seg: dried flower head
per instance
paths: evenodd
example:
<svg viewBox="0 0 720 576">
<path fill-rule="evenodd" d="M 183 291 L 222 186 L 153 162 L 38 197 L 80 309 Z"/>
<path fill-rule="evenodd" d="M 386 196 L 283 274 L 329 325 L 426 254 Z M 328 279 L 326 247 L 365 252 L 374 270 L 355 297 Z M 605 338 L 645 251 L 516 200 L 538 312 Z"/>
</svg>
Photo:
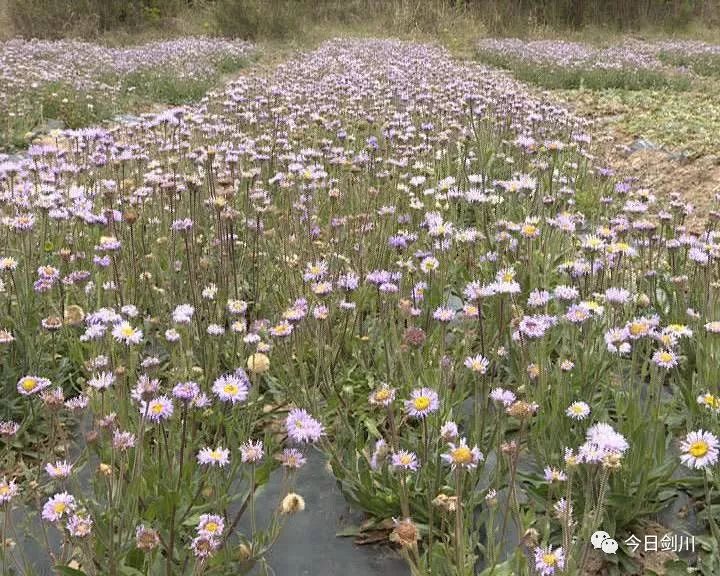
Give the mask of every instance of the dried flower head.
<svg viewBox="0 0 720 576">
<path fill-rule="evenodd" d="M 283 499 L 281 503 L 281 513 L 288 515 L 292 515 L 305 509 L 305 501 L 303 497 L 298 494 L 291 492 L 286 495 Z"/>
</svg>

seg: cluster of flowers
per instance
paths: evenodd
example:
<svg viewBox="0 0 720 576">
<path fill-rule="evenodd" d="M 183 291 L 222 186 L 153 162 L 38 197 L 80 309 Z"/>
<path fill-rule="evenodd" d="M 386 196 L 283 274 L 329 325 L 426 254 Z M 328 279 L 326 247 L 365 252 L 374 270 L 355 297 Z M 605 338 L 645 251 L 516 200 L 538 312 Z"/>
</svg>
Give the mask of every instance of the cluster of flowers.
<svg viewBox="0 0 720 576">
<path fill-rule="evenodd" d="M 22 160 L 0 161 L 0 194 L 6 238 L 0 263 L 0 313 L 2 354 L 16 354 L 9 393 L 16 400 L 3 418 L 19 419 L 29 403 L 53 427 L 66 416 L 91 414 L 95 442 L 117 458 L 101 472 L 115 479 L 119 463 L 143 462 L 127 455 L 153 449 L 178 479 L 183 464 L 198 484 L 277 461 L 289 471 L 305 464 L 304 445 L 317 443 L 332 456 L 336 475 L 351 461 L 343 484 L 372 479 L 351 489 L 371 505 L 384 490 L 385 501 L 403 513 L 392 538 L 418 546 L 411 517 L 433 518 L 423 493 L 456 514 L 456 521 L 435 524 L 466 557 L 474 553 L 461 543 L 476 519 L 467 487 L 498 461 L 486 499 L 515 490 L 517 459 L 526 457 L 546 482 L 591 482 L 625 466 L 628 476 L 642 473 L 628 453 L 674 444 L 673 459 L 702 470 L 718 463 L 718 442 L 711 418 L 720 405 L 712 394 L 720 311 L 715 309 L 716 272 L 720 251 L 717 231 L 689 231 L 683 222 L 692 209 L 678 194 L 664 200 L 591 164 L 589 126 L 560 107 L 538 99 L 503 73 L 454 61 L 440 48 L 392 41 L 333 41 L 274 70 L 243 76 L 198 105 L 171 109 L 111 131 L 94 128 L 66 132 L 56 145 L 33 146 Z M 548 505 L 565 530 L 562 547 L 555 528 L 533 547 L 536 572 L 549 576 L 578 558 L 569 529 L 594 518 L 571 519 L 576 495 L 605 493 L 595 484 Z M 183 545 L 204 562 L 221 551 L 234 523 L 213 504 L 213 514 L 182 533 Z M 139 549 L 170 545 L 168 518 L 131 518 Z M 665 427 L 666 386 L 676 386 L 700 405 L 687 406 L 681 429 Z M 85 508 L 52 486 L 47 519 L 72 513 L 88 522 Z M 75 474 L 76 467 L 48 455 L 50 477 Z M 0 486 L 0 497 L 11 499 L 17 490 L 13 469 Z M 269 459 L 271 431 L 289 444 Z M 302 510 L 302 499 L 288 493 L 281 509 Z M 66 357 L 78 379 L 69 382 L 56 354 Z M 264 412 L 248 423 L 240 415 L 259 405 Z M 12 419 L 0 424 L 2 436 L 18 433 Z M 186 437 L 192 457 L 175 459 L 168 443 L 181 455 Z M 577 507 L 605 511 L 603 501 Z M 272 420 L 287 410 L 283 427 Z M 572 474 L 581 465 L 593 473 Z M 39 322 L 26 324 L 25 311 Z"/>
<path fill-rule="evenodd" d="M 13 39 L 0 43 L 0 113 L 9 124 L 36 110 L 40 93 L 54 89 L 60 98 L 71 98 L 64 88 L 70 88 L 77 94 L 81 94 L 85 105 L 92 108 L 100 101 L 105 106 L 114 101 L 126 78 L 137 73 L 156 71 L 171 73 L 179 80 L 203 80 L 215 77 L 221 65 L 229 60 L 240 61 L 250 56 L 254 50 L 253 45 L 244 41 L 202 37 L 188 37 L 180 39 L 150 42 L 142 45 L 126 47 L 111 47 L 74 40 L 62 40 L 54 41 Z"/>
<path fill-rule="evenodd" d="M 685 41 L 679 40 L 650 42 L 628 38 L 616 45 L 604 46 L 585 43 L 559 40 L 542 40 L 530 41 L 513 38 L 490 38 L 480 40 L 477 46 L 480 54 L 511 60 L 516 60 L 533 65 L 566 68 L 606 70 L 657 71 L 670 67 L 676 69 L 674 59 L 682 58 L 688 62 L 695 58 L 702 57 L 720 58 L 720 45 L 696 41 Z"/>
<path fill-rule="evenodd" d="M 2 95 L 6 98 L 13 94 L 30 93 L 43 85 L 71 81 L 76 89 L 92 92 L 101 91 L 106 86 L 106 80 L 115 76 L 124 76 L 139 71 L 157 69 L 172 69 L 183 75 L 200 78 L 212 72 L 212 67 L 225 58 L 241 59 L 249 56 L 253 49 L 252 45 L 244 41 L 199 37 L 188 37 L 180 39 L 150 42 L 139 46 L 121 47 L 111 47 L 74 40 L 62 40 L 54 41 L 13 39 L 0 43 L 0 82 L 3 87 Z"/>
<path fill-rule="evenodd" d="M 649 43 L 630 39 L 624 41 L 618 46 L 603 47 L 585 43 L 559 40 L 545 40 L 529 41 L 513 38 L 500 39 L 491 38 L 478 41 L 478 51 L 524 61 L 529 64 L 544 65 L 551 65 L 564 68 L 631 69 L 645 69 L 650 70 L 662 68 L 663 64 L 656 56 L 661 49 Z"/>
</svg>

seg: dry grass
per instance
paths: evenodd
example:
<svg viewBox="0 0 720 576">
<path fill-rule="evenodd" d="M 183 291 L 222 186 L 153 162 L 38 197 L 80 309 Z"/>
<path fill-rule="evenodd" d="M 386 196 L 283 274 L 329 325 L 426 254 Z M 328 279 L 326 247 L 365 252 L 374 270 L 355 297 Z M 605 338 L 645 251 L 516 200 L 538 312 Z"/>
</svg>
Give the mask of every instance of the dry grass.
<svg viewBox="0 0 720 576">
<path fill-rule="evenodd" d="M 12 37 L 13 33 L 10 17 L 8 11 L 8 0 L 0 0 L 0 41 L 6 40 Z"/>
</svg>

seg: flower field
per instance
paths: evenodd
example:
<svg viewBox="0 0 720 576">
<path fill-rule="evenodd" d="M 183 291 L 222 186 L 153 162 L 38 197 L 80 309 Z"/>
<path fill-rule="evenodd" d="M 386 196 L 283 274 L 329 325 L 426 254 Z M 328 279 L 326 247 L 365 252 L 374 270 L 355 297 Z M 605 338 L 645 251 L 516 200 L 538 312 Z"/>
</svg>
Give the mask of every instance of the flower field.
<svg viewBox="0 0 720 576">
<path fill-rule="evenodd" d="M 523 79 L 551 88 L 575 88 L 581 86 L 591 88 L 624 88 L 633 90 L 657 88 L 689 89 L 694 78 L 720 76 L 720 46 L 698 41 L 681 40 L 652 42 L 630 39 L 617 43 L 602 46 L 579 42 L 556 40 L 543 40 L 529 41 L 513 38 L 500 39 L 488 38 L 478 42 L 477 49 L 480 59 L 488 63 L 513 70 Z"/>
<path fill-rule="evenodd" d="M 153 42 L 136 47 L 110 48 L 91 43 L 72 40 L 50 41 L 15 39 L 0 43 L 0 150 L 25 143 L 26 134 L 50 119 L 70 128 L 77 128 L 99 122 L 127 109 L 139 106 L 148 101 L 178 104 L 186 100 L 201 97 L 221 73 L 238 69 L 253 53 L 253 46 L 245 42 L 191 37 L 175 40 Z"/>
<path fill-rule="evenodd" d="M 0 345 L 3 401 L 0 407 L 0 513 L 2 574 L 147 576 L 274 574 L 268 558 L 286 526 L 308 513 L 298 470 L 325 461 L 346 501 L 368 519 L 353 535 L 369 534 L 404 558 L 407 574 L 468 576 L 638 574 L 720 574 L 720 531 L 717 526 L 720 332 L 718 213 L 708 213 L 702 233 L 685 229 L 692 207 L 680 193 L 660 197 L 597 160 L 592 125 L 495 68 L 457 61 L 438 46 L 389 40 L 333 40 L 268 70 L 251 70 L 196 101 L 113 126 L 72 127 L 16 156 L 0 156 Z M 34 84 L 72 80 L 77 93 L 110 102 L 127 74 L 169 65 L 192 77 L 208 70 L 175 47 L 90 54 L 82 75 L 62 45 L 36 43 L 33 50 L 56 54 L 57 65 L 26 65 L 2 105 L 33 108 Z M 662 561 L 633 551 L 626 539 L 659 533 L 694 538 L 693 550 L 663 549 Z M 248 44 L 208 47 L 208 61 L 247 56 Z M 270 510 L 259 510 L 259 497 L 273 478 L 281 478 L 281 494 Z M 595 543 L 598 530 L 617 539 L 616 553 Z M 21 64 L 8 49 L 1 70 L 16 73 Z M 657 59 L 647 69 L 664 77 L 668 64 Z M 23 541 L 42 548 L 41 558 L 29 558 Z M 577 49 L 561 48 L 572 68 Z M 642 54 L 629 63 L 645 69 Z"/>
</svg>

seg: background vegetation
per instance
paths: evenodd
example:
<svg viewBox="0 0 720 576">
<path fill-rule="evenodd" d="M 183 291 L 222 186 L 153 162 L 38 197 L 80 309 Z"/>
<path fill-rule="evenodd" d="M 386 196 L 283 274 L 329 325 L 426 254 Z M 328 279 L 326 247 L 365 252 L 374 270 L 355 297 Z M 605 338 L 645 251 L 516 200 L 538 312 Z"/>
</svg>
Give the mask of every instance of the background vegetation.
<svg viewBox="0 0 720 576">
<path fill-rule="evenodd" d="M 630 31 L 670 31 L 677 33 L 698 29 L 715 30 L 720 22 L 720 4 L 714 0 L 125 0 L 114 2 L 103 0 L 0 0 L 1 34 L 51 38 L 71 36 L 96 37 L 110 32 L 122 39 L 122 33 L 142 29 L 150 33 L 165 35 L 180 32 L 201 32 L 253 39 L 302 39 L 323 30 L 332 31 L 338 28 L 373 29 L 400 35 L 421 33 L 434 35 L 455 34 L 463 28 L 494 35 L 533 35 L 549 31 L 566 32 L 572 30 Z"/>
</svg>

